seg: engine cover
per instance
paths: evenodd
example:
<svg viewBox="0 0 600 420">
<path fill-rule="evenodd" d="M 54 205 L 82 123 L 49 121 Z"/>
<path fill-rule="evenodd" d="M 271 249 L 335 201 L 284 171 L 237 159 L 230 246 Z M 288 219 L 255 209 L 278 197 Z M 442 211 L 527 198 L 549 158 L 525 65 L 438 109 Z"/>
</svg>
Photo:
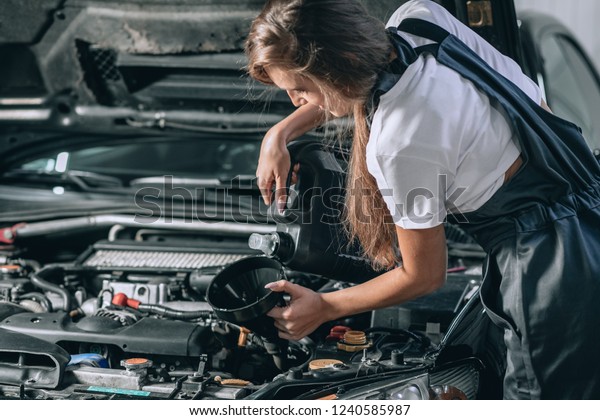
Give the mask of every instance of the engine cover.
<svg viewBox="0 0 600 420">
<path fill-rule="evenodd" d="M 204 326 L 181 321 L 150 318 L 144 318 L 130 326 L 124 326 L 110 319 L 97 317 L 85 317 L 78 323 L 73 322 L 67 314 L 61 313 L 20 313 L 6 318 L 1 324 L 2 328 L 35 337 L 55 344 L 59 343 L 64 344 L 69 342 L 78 343 L 89 343 L 111 345 L 121 348 L 124 352 L 159 355 L 180 356 L 199 356 L 206 353 L 205 346 L 213 342 L 213 334 L 209 326 Z"/>
</svg>

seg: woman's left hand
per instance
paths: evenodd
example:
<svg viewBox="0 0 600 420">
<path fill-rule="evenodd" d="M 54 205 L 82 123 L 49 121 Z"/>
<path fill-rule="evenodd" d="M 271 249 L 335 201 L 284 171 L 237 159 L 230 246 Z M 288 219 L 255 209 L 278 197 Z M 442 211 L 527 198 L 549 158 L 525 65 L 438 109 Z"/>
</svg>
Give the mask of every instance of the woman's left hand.
<svg viewBox="0 0 600 420">
<path fill-rule="evenodd" d="M 274 308 L 266 314 L 273 318 L 276 327 L 279 331 L 279 338 L 297 341 L 311 333 L 323 323 L 328 320 L 325 316 L 325 305 L 320 294 L 309 289 L 295 284 L 285 280 L 281 280 L 264 286 L 276 292 L 283 292 L 289 294 L 291 299 L 287 306 Z"/>
</svg>

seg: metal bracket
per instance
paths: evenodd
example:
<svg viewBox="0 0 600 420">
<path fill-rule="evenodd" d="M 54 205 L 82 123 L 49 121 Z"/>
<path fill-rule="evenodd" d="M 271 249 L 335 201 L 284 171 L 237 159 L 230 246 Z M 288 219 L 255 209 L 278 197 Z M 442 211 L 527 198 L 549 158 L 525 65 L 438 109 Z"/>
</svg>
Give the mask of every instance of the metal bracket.
<svg viewBox="0 0 600 420">
<path fill-rule="evenodd" d="M 473 27 L 478 28 L 486 26 L 493 26 L 494 23 L 493 18 L 492 5 L 490 0 L 484 0 L 482 1 L 469 1 L 465 4 L 467 5 L 468 19 L 469 26 L 473 28 Z"/>
</svg>

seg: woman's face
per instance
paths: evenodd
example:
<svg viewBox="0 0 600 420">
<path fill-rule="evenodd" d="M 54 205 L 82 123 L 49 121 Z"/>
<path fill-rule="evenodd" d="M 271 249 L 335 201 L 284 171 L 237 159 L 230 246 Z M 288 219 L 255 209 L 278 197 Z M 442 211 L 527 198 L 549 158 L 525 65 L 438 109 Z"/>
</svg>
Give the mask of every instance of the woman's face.
<svg viewBox="0 0 600 420">
<path fill-rule="evenodd" d="M 273 66 L 265 69 L 269 77 L 277 87 L 286 91 L 294 106 L 298 107 L 307 104 L 317 106 L 321 109 L 327 111 L 336 117 L 340 117 L 348 114 L 352 108 L 348 101 L 344 101 L 340 98 L 335 100 L 333 104 L 329 104 L 329 109 L 325 105 L 325 96 L 314 82 L 293 72 L 284 69 L 280 67 Z"/>
</svg>

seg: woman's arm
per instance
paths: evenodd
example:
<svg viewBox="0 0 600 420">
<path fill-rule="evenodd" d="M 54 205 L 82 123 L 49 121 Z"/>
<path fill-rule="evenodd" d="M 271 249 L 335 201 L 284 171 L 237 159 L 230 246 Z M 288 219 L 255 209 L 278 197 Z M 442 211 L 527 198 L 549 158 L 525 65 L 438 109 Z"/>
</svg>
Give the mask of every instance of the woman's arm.
<svg viewBox="0 0 600 420">
<path fill-rule="evenodd" d="M 266 134 L 262 142 L 256 174 L 258 181 L 258 185 L 266 205 L 271 205 L 271 191 L 274 182 L 276 187 L 276 202 L 281 204 L 281 211 L 287 199 L 285 195 L 285 184 L 290 167 L 290 157 L 286 144 L 324 122 L 326 117 L 325 112 L 313 105 L 307 104 L 300 107 L 287 117 L 272 127 Z"/>
<path fill-rule="evenodd" d="M 297 340 L 311 333 L 322 323 L 375 309 L 402 303 L 432 292 L 442 286 L 445 281 L 447 265 L 447 253 L 444 227 L 441 225 L 433 228 L 420 230 L 405 230 L 397 227 L 398 240 L 403 261 L 402 265 L 365 283 L 346 289 L 324 294 L 320 294 L 308 289 L 283 280 L 266 285 L 273 290 L 286 292 L 292 297 L 288 306 L 274 308 L 267 314 L 273 317 L 281 338 L 293 340 Z"/>
</svg>

